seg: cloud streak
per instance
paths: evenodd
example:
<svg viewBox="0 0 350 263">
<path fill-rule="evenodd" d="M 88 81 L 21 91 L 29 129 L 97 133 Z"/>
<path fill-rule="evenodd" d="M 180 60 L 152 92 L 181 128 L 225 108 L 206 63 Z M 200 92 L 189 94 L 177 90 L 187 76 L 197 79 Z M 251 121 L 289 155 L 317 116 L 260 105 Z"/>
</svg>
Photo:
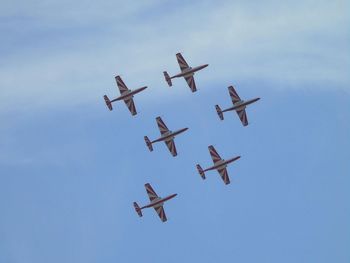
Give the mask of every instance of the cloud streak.
<svg viewBox="0 0 350 263">
<path fill-rule="evenodd" d="M 10 36 L 2 49 L 5 58 L 0 65 L 1 110 L 5 110 L 15 102 L 19 103 L 25 108 L 32 108 L 35 103 L 39 108 L 49 105 L 73 104 L 95 100 L 105 93 L 115 92 L 113 75 L 122 74 L 130 87 L 149 85 L 153 90 L 154 96 L 159 96 L 166 85 L 161 72 L 165 69 L 172 73 L 179 71 L 174 54 L 180 50 L 191 64 L 209 63 L 210 67 L 206 73 L 201 75 L 200 81 L 202 86 L 225 85 L 230 82 L 263 81 L 279 88 L 291 88 L 309 86 L 347 89 L 350 81 L 347 73 L 350 67 L 348 42 L 350 38 L 349 29 L 349 17 L 345 12 L 347 5 L 344 1 L 329 2 L 323 1 L 307 1 L 300 3 L 291 2 L 282 4 L 274 1 L 269 1 L 263 5 L 241 2 L 222 2 L 220 5 L 208 2 L 192 4 L 185 3 L 175 7 L 170 4 L 156 1 L 146 4 L 125 5 L 121 3 L 107 2 L 102 5 L 84 7 L 82 2 L 77 2 L 70 9 L 68 2 L 44 4 L 39 1 L 29 7 L 23 6 L 19 10 L 8 7 L 1 15 L 1 19 L 6 21 L 1 30 L 5 32 L 24 26 L 23 30 Z"/>
</svg>

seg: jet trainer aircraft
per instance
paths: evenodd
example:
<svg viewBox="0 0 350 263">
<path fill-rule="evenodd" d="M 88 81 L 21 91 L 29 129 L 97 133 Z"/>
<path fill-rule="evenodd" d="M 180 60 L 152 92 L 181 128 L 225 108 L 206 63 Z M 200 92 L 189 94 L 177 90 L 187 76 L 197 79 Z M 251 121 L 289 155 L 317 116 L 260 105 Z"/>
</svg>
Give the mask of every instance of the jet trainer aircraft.
<svg viewBox="0 0 350 263">
<path fill-rule="evenodd" d="M 214 165 L 204 170 L 203 170 L 199 164 L 196 165 L 198 171 L 202 179 L 206 179 L 204 172 L 211 170 L 217 170 L 219 173 L 222 179 L 226 185 L 230 183 L 230 180 L 226 168 L 228 164 L 237 160 L 242 156 L 237 156 L 233 158 L 226 160 L 222 159 L 215 149 L 211 144 L 208 148 L 213 161 Z"/>
<path fill-rule="evenodd" d="M 164 141 L 172 155 L 172 156 L 176 157 L 177 153 L 174 141 L 175 136 L 180 135 L 178 134 L 182 133 L 188 129 L 189 128 L 184 128 L 173 132 L 169 130 L 165 124 L 162 120 L 161 117 L 157 117 L 156 119 L 158 127 L 160 131 L 161 135 L 161 137 L 155 140 L 151 141 L 149 139 L 147 136 L 144 136 L 144 139 L 150 151 L 153 151 L 153 147 L 152 144 L 156 142 L 163 141 Z"/>
<path fill-rule="evenodd" d="M 177 194 L 173 194 L 168 196 L 164 198 L 159 197 L 148 182 L 147 184 L 146 182 L 145 186 L 150 202 L 149 204 L 142 207 L 138 207 L 140 206 L 135 202 L 133 204 L 136 211 L 141 218 L 143 215 L 141 210 L 145 208 L 148 208 L 153 207 L 157 213 L 161 220 L 163 222 L 167 221 L 167 219 L 163 206 L 164 202 L 165 202 L 177 196 Z"/>
<path fill-rule="evenodd" d="M 195 73 L 196 72 L 208 66 L 208 64 L 201 65 L 193 68 L 189 66 L 181 54 L 182 53 L 177 53 L 176 56 L 179 65 L 181 70 L 181 73 L 179 73 L 171 77 L 170 77 L 166 71 L 163 72 L 165 79 L 170 87 L 172 86 L 172 82 L 171 79 L 180 77 L 184 77 L 192 92 L 194 92 L 198 89 L 196 89 L 196 85 L 193 77 Z"/>
<path fill-rule="evenodd" d="M 248 125 L 248 120 L 247 118 L 245 109 L 248 105 L 253 103 L 259 100 L 261 98 L 257 98 L 253 99 L 247 101 L 241 100 L 234 88 L 235 87 L 232 86 L 228 87 L 229 92 L 233 105 L 233 107 L 228 108 L 222 111 L 219 105 L 215 105 L 216 110 L 219 117 L 222 121 L 224 119 L 223 112 L 225 112 L 235 110 L 237 113 L 244 127 Z"/>
<path fill-rule="evenodd" d="M 135 90 L 129 90 L 123 81 L 120 76 L 116 76 L 115 79 L 121 95 L 115 99 L 111 100 L 106 96 L 108 95 L 104 95 L 104 99 L 106 104 L 110 111 L 112 111 L 112 103 L 119 100 L 124 100 L 125 103 L 129 110 L 133 116 L 137 114 L 133 99 L 134 95 L 146 89 L 148 87 L 146 86 L 142 87 Z"/>
</svg>

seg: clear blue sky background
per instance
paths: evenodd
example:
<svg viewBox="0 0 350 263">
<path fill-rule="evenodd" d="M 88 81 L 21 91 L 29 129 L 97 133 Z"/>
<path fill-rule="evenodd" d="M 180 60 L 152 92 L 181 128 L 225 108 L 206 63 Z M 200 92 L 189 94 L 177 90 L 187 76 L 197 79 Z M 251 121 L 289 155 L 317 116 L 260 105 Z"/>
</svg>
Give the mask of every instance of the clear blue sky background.
<svg viewBox="0 0 350 263">
<path fill-rule="evenodd" d="M 149 1 L 145 3 L 110 1 L 95 3 L 87 1 L 0 1 L 0 263 L 144 262 L 350 262 L 350 220 L 349 190 L 350 122 L 350 27 L 349 4 L 344 1 L 248 1 Z M 248 108 L 249 127 L 243 127 L 235 113 L 227 113 L 223 122 L 218 119 L 213 105 L 230 106 L 227 87 L 234 84 L 242 98 L 262 97 L 260 101 Z M 120 73 L 130 89 L 148 85 L 148 89 L 134 98 L 139 114 L 132 118 L 123 103 L 116 104 L 110 113 L 105 106 L 102 97 L 105 93 L 111 97 L 119 95 L 113 77 Z M 167 87 L 162 75 L 163 69 L 172 74 L 179 72 L 174 54 L 180 51 L 192 66 L 209 63 L 209 67 L 195 76 L 199 92 L 192 94 L 183 79 L 175 79 L 172 88 Z M 163 224 L 152 210 L 144 210 L 144 218 L 139 218 L 132 207 L 133 200 L 145 205 L 148 201 L 143 184 L 150 182 L 159 195 L 178 193 L 177 197 L 164 205 L 169 221 Z M 225 186 L 216 172 L 208 172 L 206 181 L 202 181 L 194 165 L 210 166 L 211 160 L 207 148 L 212 143 L 224 159 L 240 154 L 242 158 L 228 168 L 232 184 Z M 160 114 L 170 129 L 189 127 L 187 132 L 175 139 L 179 156 L 173 158 L 163 144 L 155 144 L 151 154 L 143 141 L 144 134 L 153 139 L 159 135 L 155 119 Z"/>
</svg>

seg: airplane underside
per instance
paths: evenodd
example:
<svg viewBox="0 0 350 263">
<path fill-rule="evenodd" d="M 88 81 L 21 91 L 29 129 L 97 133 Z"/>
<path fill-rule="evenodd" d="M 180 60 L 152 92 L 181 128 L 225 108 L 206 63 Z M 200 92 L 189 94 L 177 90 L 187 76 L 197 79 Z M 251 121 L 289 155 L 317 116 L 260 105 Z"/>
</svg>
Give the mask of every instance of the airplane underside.
<svg viewBox="0 0 350 263">
<path fill-rule="evenodd" d="M 227 164 L 225 163 L 226 164 L 215 165 L 204 170 L 205 171 L 214 170 L 227 168 Z"/>
<path fill-rule="evenodd" d="M 171 78 L 175 78 L 186 77 L 184 78 L 188 77 L 192 77 L 196 74 L 193 72 L 184 72 L 177 74 L 170 78 L 173 79 Z"/>
</svg>

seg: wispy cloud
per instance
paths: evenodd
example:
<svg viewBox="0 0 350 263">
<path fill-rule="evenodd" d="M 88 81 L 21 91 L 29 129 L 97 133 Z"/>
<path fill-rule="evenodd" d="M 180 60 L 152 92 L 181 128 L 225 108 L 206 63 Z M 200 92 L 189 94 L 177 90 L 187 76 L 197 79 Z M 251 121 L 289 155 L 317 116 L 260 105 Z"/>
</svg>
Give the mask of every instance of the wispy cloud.
<svg viewBox="0 0 350 263">
<path fill-rule="evenodd" d="M 202 76 L 200 81 L 206 84 L 236 82 L 247 80 L 265 81 L 281 88 L 304 86 L 348 88 L 350 81 L 347 73 L 350 69 L 349 28 L 350 20 L 346 11 L 349 6 L 345 1 L 310 1 L 281 3 L 276 1 L 257 4 L 242 2 L 229 2 L 213 3 L 209 2 L 183 3 L 177 6 L 159 1 L 155 1 L 141 4 L 108 1 L 98 5 L 87 5 L 83 2 L 54 1 L 46 2 L 37 1 L 30 4 L 23 3 L 14 8 L 12 2 L 5 3 L 1 13 L 2 24 L 1 31 L 10 33 L 0 50 L 3 59 L 0 65 L 1 108 L 6 109 L 10 104 L 19 103 L 23 108 L 64 102 L 71 103 L 93 100 L 107 92 L 114 91 L 114 74 L 122 74 L 130 87 L 140 86 L 146 84 L 152 87 L 155 93 L 166 87 L 161 71 L 165 69 L 174 74 L 178 69 L 174 54 L 180 50 L 192 64 L 209 63 L 210 66 Z"/>
</svg>

